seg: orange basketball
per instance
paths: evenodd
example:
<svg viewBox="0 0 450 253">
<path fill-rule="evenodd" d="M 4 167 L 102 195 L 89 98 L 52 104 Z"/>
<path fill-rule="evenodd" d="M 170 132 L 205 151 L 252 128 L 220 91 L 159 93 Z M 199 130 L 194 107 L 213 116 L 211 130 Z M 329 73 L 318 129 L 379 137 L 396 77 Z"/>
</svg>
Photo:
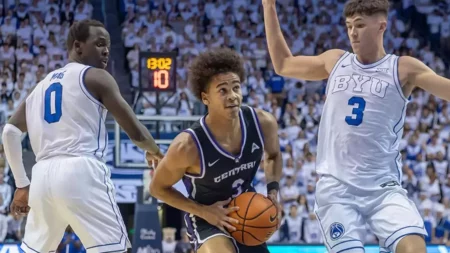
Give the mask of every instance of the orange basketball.
<svg viewBox="0 0 450 253">
<path fill-rule="evenodd" d="M 236 227 L 236 231 L 230 233 L 236 241 L 244 245 L 251 246 L 259 245 L 267 241 L 277 229 L 279 221 L 278 218 L 278 212 L 276 207 L 270 199 L 261 194 L 253 192 L 246 192 L 231 201 L 229 207 L 238 206 L 240 210 L 229 214 L 229 217 L 239 220 L 239 224 L 231 224 Z"/>
</svg>

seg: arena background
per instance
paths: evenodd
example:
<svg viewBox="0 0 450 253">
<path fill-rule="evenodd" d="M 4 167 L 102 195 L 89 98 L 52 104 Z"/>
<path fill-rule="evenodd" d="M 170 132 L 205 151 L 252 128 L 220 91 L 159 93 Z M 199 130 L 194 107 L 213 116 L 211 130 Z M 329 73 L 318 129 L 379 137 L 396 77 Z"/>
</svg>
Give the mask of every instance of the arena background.
<svg viewBox="0 0 450 253">
<path fill-rule="evenodd" d="M 165 149 L 175 135 L 205 112 L 205 108 L 187 88 L 187 65 L 198 53 L 208 48 L 229 47 L 241 53 L 245 60 L 247 76 L 242 85 L 245 104 L 270 111 L 279 120 L 281 145 L 283 156 L 283 174 L 281 194 L 285 211 L 282 229 L 270 239 L 270 252 L 326 252 L 322 242 L 318 223 L 310 214 L 313 202 L 315 178 L 314 167 L 317 129 L 324 100 L 325 82 L 311 82 L 284 78 L 275 74 L 271 65 L 265 39 L 261 0 L 0 0 L 0 124 L 4 124 L 32 87 L 51 71 L 68 63 L 65 42 L 70 24 L 83 19 L 92 18 L 102 21 L 111 35 L 111 54 L 108 70 L 116 79 L 124 96 Z M 449 216 L 450 178 L 448 172 L 450 116 L 447 103 L 420 90 L 415 90 L 410 98 L 401 146 L 403 158 L 403 184 L 423 215 L 429 234 L 435 229 L 435 238 L 427 238 L 429 246 L 428 252 L 449 252 L 450 248 L 445 246 L 450 228 Z M 178 252 L 186 246 L 183 230 L 182 213 L 150 198 L 146 189 L 151 179 L 151 172 L 145 165 L 142 151 L 135 147 L 120 130 L 112 118 L 107 118 L 109 146 L 105 151 L 107 164 L 112 170 L 112 177 L 117 191 L 116 198 L 134 245 L 133 252 L 147 253 Z M 434 0 L 398 0 L 392 2 L 385 42 L 387 52 L 418 57 L 438 73 L 449 77 L 450 47 L 450 1 Z M 342 16 L 344 0 L 279 0 L 277 8 L 282 29 L 293 54 L 314 55 L 331 48 L 350 49 Z M 17 246 L 23 236 L 26 218 L 14 217 L 8 210 L 15 187 L 11 172 L 1 147 L 0 152 L 0 233 L 0 253 L 20 251 Z M 57 252 L 84 252 L 76 236 L 68 229 Z M 24 159 L 29 175 L 34 162 L 27 135 L 23 136 Z M 262 167 L 253 183 L 259 192 L 266 190 Z M 376 245 L 376 238 L 369 232 L 366 241 L 368 245 Z M 366 252 L 378 252 L 376 246 L 368 246 Z M 184 187 L 177 183 L 176 188 L 185 193 Z"/>
</svg>

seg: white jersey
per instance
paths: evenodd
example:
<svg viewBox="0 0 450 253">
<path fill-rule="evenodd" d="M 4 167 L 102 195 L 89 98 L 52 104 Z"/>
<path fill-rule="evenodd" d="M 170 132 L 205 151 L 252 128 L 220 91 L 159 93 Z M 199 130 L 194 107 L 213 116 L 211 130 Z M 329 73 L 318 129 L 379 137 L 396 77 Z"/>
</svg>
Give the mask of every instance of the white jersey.
<svg viewBox="0 0 450 253">
<path fill-rule="evenodd" d="M 330 175 L 342 182 L 357 188 L 369 190 L 380 189 L 380 185 L 394 181 L 401 185 L 402 175 L 401 156 L 399 152 L 399 142 L 402 137 L 405 114 L 408 100 L 403 94 L 398 75 L 398 56 L 388 54 L 378 62 L 368 65 L 364 65 L 357 61 L 356 55 L 346 52 L 335 65 L 329 78 L 326 92 L 327 98 L 325 102 L 319 128 L 316 171 L 321 175 Z"/>
<path fill-rule="evenodd" d="M 32 148 L 36 156 L 36 161 L 46 159 L 57 156 L 82 156 L 102 159 L 106 155 L 107 149 L 107 132 L 105 126 L 105 119 L 107 111 L 105 107 L 89 93 L 84 84 L 84 76 L 89 66 L 73 62 L 48 74 L 45 79 L 38 83 L 33 91 L 26 100 L 26 118 L 28 131 Z"/>
</svg>

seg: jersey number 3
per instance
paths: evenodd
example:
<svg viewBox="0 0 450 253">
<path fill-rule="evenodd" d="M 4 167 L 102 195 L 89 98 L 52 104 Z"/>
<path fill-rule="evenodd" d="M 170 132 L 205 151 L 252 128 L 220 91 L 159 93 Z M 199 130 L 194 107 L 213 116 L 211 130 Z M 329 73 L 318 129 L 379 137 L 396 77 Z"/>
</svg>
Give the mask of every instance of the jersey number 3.
<svg viewBox="0 0 450 253">
<path fill-rule="evenodd" d="M 46 90 L 45 92 L 44 117 L 45 121 L 50 124 L 55 123 L 59 121 L 62 115 L 62 96 L 63 86 L 58 82 L 54 82 L 56 83 L 52 83 Z"/>
<path fill-rule="evenodd" d="M 355 106 L 352 111 L 352 116 L 346 116 L 345 119 L 348 125 L 357 126 L 358 126 L 362 123 L 364 115 L 365 105 L 366 107 L 366 101 L 361 97 L 353 96 L 355 97 L 350 98 L 348 102 L 348 105 Z"/>
</svg>

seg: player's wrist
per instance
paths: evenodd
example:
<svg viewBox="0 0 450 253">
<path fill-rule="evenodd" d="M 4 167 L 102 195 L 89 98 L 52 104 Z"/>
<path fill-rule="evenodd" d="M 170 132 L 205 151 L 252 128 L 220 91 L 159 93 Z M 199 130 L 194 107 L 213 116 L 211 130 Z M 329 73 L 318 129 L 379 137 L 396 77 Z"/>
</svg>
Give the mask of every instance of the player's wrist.
<svg viewBox="0 0 450 253">
<path fill-rule="evenodd" d="M 17 189 L 29 190 L 30 186 L 30 184 L 27 185 L 22 187 L 17 187 Z"/>
<path fill-rule="evenodd" d="M 270 193 L 278 193 L 279 191 L 279 182 L 275 181 L 271 181 L 273 182 L 268 183 L 266 187 L 267 187 L 267 191 L 268 195 Z"/>
<path fill-rule="evenodd" d="M 158 155 L 162 154 L 161 150 L 159 148 L 158 146 L 158 149 L 148 150 L 145 151 L 151 155 Z"/>
</svg>

